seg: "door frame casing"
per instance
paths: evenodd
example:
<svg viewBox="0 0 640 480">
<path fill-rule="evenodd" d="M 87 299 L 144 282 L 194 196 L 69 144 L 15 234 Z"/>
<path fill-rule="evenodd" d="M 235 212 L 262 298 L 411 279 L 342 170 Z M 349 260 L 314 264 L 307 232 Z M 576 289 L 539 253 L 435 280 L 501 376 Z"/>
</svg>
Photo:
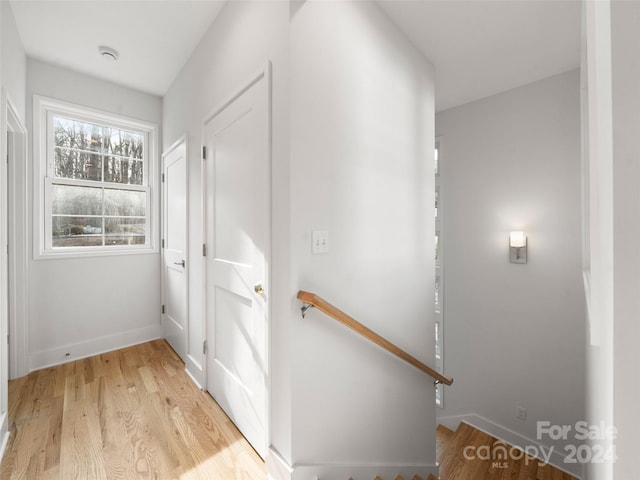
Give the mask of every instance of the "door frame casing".
<svg viewBox="0 0 640 480">
<path fill-rule="evenodd" d="M 7 172 L 8 190 L 7 221 L 20 227 L 10 229 L 7 233 L 7 240 L 9 244 L 8 269 L 8 280 L 13 287 L 9 293 L 8 327 L 10 332 L 9 343 L 9 369 L 8 374 L 10 379 L 22 377 L 30 372 L 28 344 L 29 332 L 29 240 L 30 211 L 29 192 L 30 166 L 28 160 L 28 133 L 18 114 L 14 104 L 4 88 L 2 94 L 2 133 L 4 140 L 11 134 L 11 144 L 3 142 L 5 148 L 2 153 L 3 157 L 8 156 Z"/>
<path fill-rule="evenodd" d="M 184 327 L 185 343 L 185 357 L 190 356 L 189 347 L 189 264 L 190 260 L 189 249 L 189 222 L 190 214 L 188 193 L 189 183 L 189 148 L 186 134 L 182 134 L 162 155 L 161 164 L 161 175 L 165 175 L 165 158 L 182 145 L 184 145 L 185 153 L 185 177 L 186 191 L 185 214 L 186 218 L 184 259 L 187 266 L 184 273 L 185 277 L 185 323 Z M 161 238 L 166 241 L 167 235 L 166 229 L 167 225 L 166 216 L 167 211 L 166 206 L 167 196 L 166 187 L 167 185 L 166 180 L 159 183 L 162 185 L 161 192 L 162 197 L 161 204 L 162 208 L 161 217 Z M 166 306 L 166 270 L 164 248 L 161 241 L 160 249 L 161 253 L 161 266 L 162 270 L 161 279 L 161 292 L 162 304 Z M 165 332 L 166 313 L 161 314 L 163 332 L 163 336 Z M 186 358 L 181 359 L 186 362 Z"/>
<path fill-rule="evenodd" d="M 266 239 L 268 245 L 265 249 L 265 271 L 264 286 L 269 298 L 265 305 L 266 319 L 265 345 L 266 351 L 265 386 L 266 390 L 265 399 L 265 439 L 267 455 L 269 455 L 271 440 L 271 430 L 270 426 L 271 414 L 271 336 L 272 300 L 273 296 L 271 273 L 273 234 L 273 184 L 272 177 L 273 161 L 272 102 L 272 66 L 271 61 L 267 61 L 262 68 L 248 78 L 233 94 L 229 95 L 206 115 L 202 122 L 202 147 L 206 146 L 206 124 L 262 79 L 266 81 L 266 109 L 267 151 L 266 156 L 268 175 L 264 180 L 267 185 L 268 211 Z M 209 272 L 208 271 L 208 257 L 213 253 L 208 242 L 208 232 L 212 222 L 208 222 L 207 196 L 213 187 L 208 177 L 213 176 L 213 162 L 209 159 L 210 152 L 208 147 L 206 153 L 202 155 L 202 173 L 201 178 L 202 206 L 202 236 L 203 248 L 202 265 L 204 328 L 204 335 L 203 342 L 207 341 L 209 333 L 208 328 L 208 321 L 211 305 L 207 297 Z M 209 350 L 203 354 L 203 389 L 209 392 L 208 377 L 208 360 Z"/>
</svg>

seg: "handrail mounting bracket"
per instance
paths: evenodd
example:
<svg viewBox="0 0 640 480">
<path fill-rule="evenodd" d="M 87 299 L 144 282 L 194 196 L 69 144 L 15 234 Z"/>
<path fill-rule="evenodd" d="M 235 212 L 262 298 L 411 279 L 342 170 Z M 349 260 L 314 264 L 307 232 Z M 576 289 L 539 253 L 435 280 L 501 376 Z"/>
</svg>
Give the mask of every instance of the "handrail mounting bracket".
<svg viewBox="0 0 640 480">
<path fill-rule="evenodd" d="M 301 308 L 301 314 L 303 319 L 304 319 L 306 314 L 309 309 L 314 308 L 314 305 L 305 303 Z"/>
</svg>

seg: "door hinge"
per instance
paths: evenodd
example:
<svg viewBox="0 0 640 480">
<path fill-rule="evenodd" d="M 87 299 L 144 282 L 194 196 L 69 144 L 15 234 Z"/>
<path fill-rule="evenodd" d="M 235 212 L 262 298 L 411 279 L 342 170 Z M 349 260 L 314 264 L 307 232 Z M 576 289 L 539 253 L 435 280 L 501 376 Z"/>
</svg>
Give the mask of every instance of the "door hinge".
<svg viewBox="0 0 640 480">
<path fill-rule="evenodd" d="M 162 314 L 165 314 L 166 312 L 166 308 L 164 304 L 161 307 Z"/>
<path fill-rule="evenodd" d="M 207 255 L 207 249 L 206 244 L 203 244 L 202 254 L 205 258 Z"/>
<path fill-rule="evenodd" d="M 202 146 L 202 159 L 205 160 L 206 160 L 206 146 Z"/>
<path fill-rule="evenodd" d="M 203 345 L 203 353 L 205 356 L 208 352 L 208 344 L 207 340 L 204 340 Z"/>
<path fill-rule="evenodd" d="M 165 180 L 165 175 L 163 172 L 161 175 L 161 180 L 164 184 Z"/>
<path fill-rule="evenodd" d="M 165 248 L 165 240 L 163 239 L 161 239 L 161 248 Z"/>
</svg>

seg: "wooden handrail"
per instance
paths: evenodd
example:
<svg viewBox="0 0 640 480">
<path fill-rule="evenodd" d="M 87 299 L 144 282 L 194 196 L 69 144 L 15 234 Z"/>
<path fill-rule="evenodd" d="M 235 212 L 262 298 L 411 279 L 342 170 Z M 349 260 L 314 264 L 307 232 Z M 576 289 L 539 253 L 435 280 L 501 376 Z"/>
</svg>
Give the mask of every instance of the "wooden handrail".
<svg viewBox="0 0 640 480">
<path fill-rule="evenodd" d="M 453 384 L 453 379 L 443 375 L 421 362 L 417 359 L 367 327 L 315 294 L 304 291 L 299 291 L 297 297 L 301 301 L 306 304 L 314 307 L 348 327 L 350 328 L 369 340 L 434 378 L 437 383 L 448 385 Z M 303 307 L 303 313 L 307 311 L 305 307 Z"/>
</svg>

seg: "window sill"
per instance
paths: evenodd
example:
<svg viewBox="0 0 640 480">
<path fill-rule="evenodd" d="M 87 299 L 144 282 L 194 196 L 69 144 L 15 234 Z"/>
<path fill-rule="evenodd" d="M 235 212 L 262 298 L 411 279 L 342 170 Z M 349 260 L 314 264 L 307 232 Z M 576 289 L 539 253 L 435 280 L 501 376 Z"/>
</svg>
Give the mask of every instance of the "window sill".
<svg viewBox="0 0 640 480">
<path fill-rule="evenodd" d="M 136 248 L 124 247 L 122 248 L 115 248 L 108 250 L 89 250 L 85 251 L 71 250 L 51 250 L 36 252 L 34 256 L 34 260 L 55 260 L 81 258 L 108 257 L 113 256 L 136 255 L 150 255 L 159 253 L 159 249 L 156 247 L 146 247 Z"/>
</svg>

